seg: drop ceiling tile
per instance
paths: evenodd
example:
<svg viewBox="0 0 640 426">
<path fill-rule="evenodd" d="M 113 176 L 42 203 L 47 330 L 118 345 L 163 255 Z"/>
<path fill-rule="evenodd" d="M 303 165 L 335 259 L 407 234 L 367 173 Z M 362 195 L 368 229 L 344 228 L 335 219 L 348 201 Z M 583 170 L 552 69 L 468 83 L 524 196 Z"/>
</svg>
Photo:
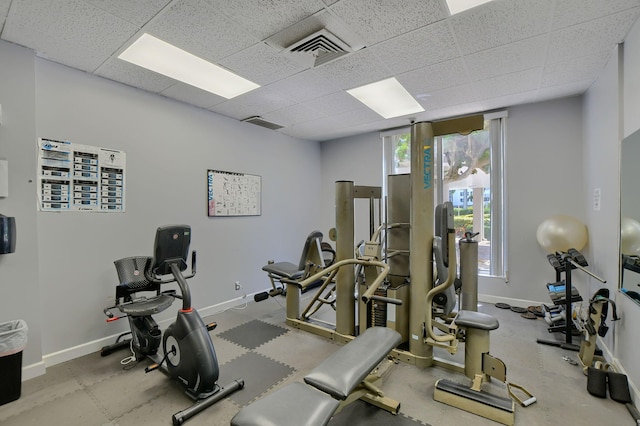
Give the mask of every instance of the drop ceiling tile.
<svg viewBox="0 0 640 426">
<path fill-rule="evenodd" d="M 449 61 L 444 62 L 405 73 L 397 76 L 398 81 L 414 96 L 419 96 L 427 94 L 431 92 L 449 87 L 461 85 L 470 81 L 462 59 L 454 59 Z"/>
<path fill-rule="evenodd" d="M 175 84 L 177 82 L 170 78 L 119 59 L 117 57 L 113 57 L 98 68 L 95 73 L 96 75 L 145 90 L 157 93 Z"/>
<path fill-rule="evenodd" d="M 448 21 L 443 20 L 377 44 L 369 48 L 392 72 L 398 74 L 449 60 L 460 56 L 455 39 L 449 25 Z"/>
<path fill-rule="evenodd" d="M 339 114 L 349 111 L 361 108 L 363 104 L 345 91 L 340 91 L 303 102 L 305 103 L 302 104 L 315 110 L 320 114 L 330 115 Z"/>
<path fill-rule="evenodd" d="M 32 48 L 45 58 L 80 70 L 92 72 L 137 31 L 136 26 L 81 0 L 50 1 L 32 0 L 12 2 L 9 19 L 6 21 L 2 36 L 5 40 Z"/>
<path fill-rule="evenodd" d="M 543 66 L 547 52 L 548 36 L 542 35 L 484 51 L 466 56 L 464 59 L 471 81 L 482 80 L 501 75 Z"/>
<path fill-rule="evenodd" d="M 427 111 L 421 114 L 417 117 L 416 122 L 423 121 L 435 121 L 444 120 L 465 115 L 470 115 L 484 112 L 485 111 L 476 101 L 458 105 L 452 107 L 446 107 Z"/>
<path fill-rule="evenodd" d="M 473 83 L 480 99 L 488 99 L 525 92 L 538 89 L 542 73 L 542 68 L 535 68 L 504 75 L 491 78 Z"/>
<path fill-rule="evenodd" d="M 602 71 L 611 56 L 612 51 L 601 51 L 588 56 L 573 59 L 566 61 L 549 64 L 544 68 L 543 77 L 541 83 L 541 87 L 555 86 L 567 84 L 576 81 L 589 80 L 594 81 Z"/>
<path fill-rule="evenodd" d="M 276 1 L 262 0 L 207 0 L 215 11 L 221 12 L 234 21 L 245 31 L 252 34 L 261 40 L 266 38 L 312 15 L 326 7 L 321 0 L 280 0 Z"/>
<path fill-rule="evenodd" d="M 354 0 L 342 0 L 331 6 L 330 10 L 348 24 L 350 28 L 361 36 L 369 46 L 379 42 L 418 28 L 445 19 L 449 13 L 443 9 L 443 3 L 436 1 L 414 0 L 393 1 L 383 0 L 370 0 L 366 1 Z"/>
<path fill-rule="evenodd" d="M 334 114 L 330 116 L 338 120 L 340 124 L 340 127 L 346 127 L 355 126 L 380 120 L 382 117 L 369 108 L 362 106 L 362 107 L 339 114 Z"/>
<path fill-rule="evenodd" d="M 535 102 L 537 101 L 537 90 L 528 91 L 497 97 L 480 101 L 481 109 L 485 111 L 505 108 L 511 106 Z"/>
<path fill-rule="evenodd" d="M 314 70 L 307 70 L 300 73 L 274 83 L 268 86 L 273 90 L 299 102 L 303 102 L 312 99 L 320 97 L 333 93 L 339 92 L 341 88 L 333 82 L 329 80 Z"/>
<path fill-rule="evenodd" d="M 179 0 L 150 22 L 144 29 L 148 33 L 204 59 L 214 62 L 248 47 L 260 41 L 258 38 L 244 31 L 238 31 L 238 24 L 217 11 L 205 0 Z"/>
<path fill-rule="evenodd" d="M 239 102 L 235 99 L 231 99 L 222 103 L 206 108 L 211 111 L 234 119 L 241 120 L 249 117 L 258 115 L 253 108 L 252 108 Z"/>
<path fill-rule="evenodd" d="M 329 140 L 339 138 L 344 134 L 344 130 L 339 130 L 340 123 L 337 119 L 329 117 L 323 117 L 318 119 L 297 124 L 277 130 L 277 132 L 290 136 L 310 140 Z"/>
<path fill-rule="evenodd" d="M 520 40 L 540 35 L 548 31 L 552 12 L 555 0 L 510 0 L 506 1 L 494 1 L 451 17 L 451 23 L 462 54 L 467 54 L 493 48 Z"/>
<path fill-rule="evenodd" d="M 267 86 L 264 86 L 209 108 L 210 110 L 239 119 L 243 119 L 252 116 L 262 116 L 267 113 L 293 105 L 297 102 L 281 94 Z"/>
<path fill-rule="evenodd" d="M 553 20 L 553 29 L 559 29 L 596 19 L 608 14 L 612 14 L 635 7 L 640 6 L 640 0 L 564 0 L 556 2 Z"/>
<path fill-rule="evenodd" d="M 536 101 L 541 101 L 582 94 L 590 87 L 594 80 L 590 79 L 589 80 L 577 81 L 556 86 L 544 87 L 539 89 L 537 94 Z"/>
<path fill-rule="evenodd" d="M 161 95 L 190 104 L 203 108 L 208 108 L 226 101 L 228 99 L 181 82 L 177 82 L 177 83 L 160 92 Z"/>
<path fill-rule="evenodd" d="M 270 112 L 264 114 L 263 118 L 268 121 L 273 122 L 285 127 L 289 127 L 295 124 L 321 119 L 316 110 L 301 104 L 297 104 Z"/>
<path fill-rule="evenodd" d="M 139 27 L 143 26 L 147 22 L 163 9 L 166 5 L 170 3 L 170 0 L 139 0 L 135 1 L 127 0 L 84 0 L 84 1 L 133 24 Z"/>
<path fill-rule="evenodd" d="M 339 89 L 349 89 L 369 83 L 375 82 L 392 76 L 392 74 L 369 49 L 364 49 L 343 57 L 314 69 L 314 71 L 329 81 L 334 83 Z"/>
<path fill-rule="evenodd" d="M 636 8 L 608 16 L 603 18 L 552 32 L 547 59 L 547 63 L 564 61 L 571 58 L 584 57 L 596 52 L 612 49 L 618 43 L 622 41 L 638 18 L 640 12 L 640 8 Z"/>
<path fill-rule="evenodd" d="M 261 42 L 240 51 L 219 61 L 220 65 L 252 81 L 261 85 L 266 85 L 275 81 L 280 80 L 304 70 L 302 66 L 289 60 L 286 56 L 279 54 L 277 50 Z"/>
<path fill-rule="evenodd" d="M 11 0 L 0 0 L 0 33 L 1 35 L 2 31 L 5 21 L 5 19 L 8 13 L 11 2 Z"/>
<path fill-rule="evenodd" d="M 478 100 L 475 88 L 471 83 L 459 86 L 453 87 L 431 92 L 427 97 L 418 98 L 419 103 L 428 111 L 450 107 L 460 104 L 464 104 L 474 102 Z"/>
</svg>

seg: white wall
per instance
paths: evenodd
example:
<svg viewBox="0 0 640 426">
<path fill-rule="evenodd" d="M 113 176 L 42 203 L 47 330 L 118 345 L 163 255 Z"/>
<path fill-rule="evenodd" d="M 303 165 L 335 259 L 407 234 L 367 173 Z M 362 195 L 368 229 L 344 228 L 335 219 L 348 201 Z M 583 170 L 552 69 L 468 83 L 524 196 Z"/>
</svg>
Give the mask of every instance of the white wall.
<svg viewBox="0 0 640 426">
<path fill-rule="evenodd" d="M 234 288 L 234 281 L 240 281 L 248 295 L 269 287 L 266 275 L 261 269 L 268 259 L 297 260 L 306 236 L 319 222 L 320 162 L 319 143 L 297 139 L 94 76 L 34 57 L 31 51 L 0 42 L 0 97 L 6 124 L 0 128 L 0 157 L 9 158 L 10 198 L 0 201 L 0 212 L 17 217 L 19 238 L 17 252 L 1 258 L 3 296 L 0 300 L 0 319 L 10 319 L 31 312 L 27 319 L 32 328 L 25 366 L 41 361 L 50 364 L 95 350 L 112 335 L 125 328 L 126 324 L 106 324 L 102 310 L 113 300 L 117 278 L 112 262 L 121 257 L 151 254 L 156 226 L 183 222 L 192 226 L 192 249 L 198 250 L 198 275 L 190 281 L 194 305 L 206 314 L 216 311 L 215 305 L 243 302 Z M 66 140 L 76 143 L 123 150 L 127 154 L 126 214 L 36 212 L 36 137 Z M 206 172 L 208 168 L 262 175 L 262 215 L 257 217 L 209 218 L 206 214 Z M 14 122 L 13 117 L 20 117 L 21 123 Z"/>
<path fill-rule="evenodd" d="M 584 96 L 584 167 L 583 176 L 585 184 L 584 203 L 591 240 L 589 247 L 590 268 L 609 282 L 603 284 L 594 279 L 590 280 L 590 296 L 599 288 L 608 288 L 611 296 L 615 299 L 618 285 L 618 246 L 620 201 L 619 196 L 619 120 L 618 73 L 618 54 L 617 49 L 613 53 L 612 57 L 598 79 Z M 596 187 L 601 193 L 601 210 L 595 210 L 593 206 L 593 194 Z M 614 351 L 614 332 L 609 332 L 605 338 L 606 347 Z"/>
<path fill-rule="evenodd" d="M 38 242 L 35 203 L 36 148 L 35 139 L 35 89 L 34 56 L 32 52 L 4 42 L 0 40 L 0 104 L 2 108 L 3 123 L 0 127 L 0 158 L 8 160 L 9 174 L 9 197 L 0 199 L 0 214 L 16 217 L 17 238 L 16 251 L 12 254 L 0 255 L 0 322 L 23 318 L 29 326 L 28 345 L 23 354 L 23 364 L 30 365 L 41 362 L 41 349 L 42 321 L 51 321 L 53 317 L 41 314 L 41 286 L 38 265 Z M 54 306 L 47 306 L 49 313 L 55 313 Z M 40 374 L 45 370 L 42 364 L 39 369 Z"/>
<path fill-rule="evenodd" d="M 584 173 L 587 184 L 586 203 L 590 202 L 592 188 L 601 187 L 603 208 L 600 212 L 591 211 L 588 221 L 589 230 L 600 237 L 592 247 L 593 254 L 598 260 L 598 268 L 611 280 L 606 284 L 616 302 L 621 319 L 608 334 L 605 340 L 606 349 L 625 371 L 636 394 L 636 402 L 640 394 L 638 388 L 640 384 L 640 362 L 638 356 L 640 349 L 639 331 L 637 326 L 640 322 L 640 308 L 632 301 L 617 291 L 619 280 L 618 276 L 619 260 L 619 216 L 620 212 L 619 183 L 619 171 L 620 139 L 640 129 L 640 85 L 637 76 L 640 71 L 640 24 L 636 23 L 632 30 L 625 40 L 624 47 L 616 52 L 597 81 L 587 92 L 584 103 L 585 147 Z M 592 288 L 600 283 L 592 283 Z"/>
</svg>

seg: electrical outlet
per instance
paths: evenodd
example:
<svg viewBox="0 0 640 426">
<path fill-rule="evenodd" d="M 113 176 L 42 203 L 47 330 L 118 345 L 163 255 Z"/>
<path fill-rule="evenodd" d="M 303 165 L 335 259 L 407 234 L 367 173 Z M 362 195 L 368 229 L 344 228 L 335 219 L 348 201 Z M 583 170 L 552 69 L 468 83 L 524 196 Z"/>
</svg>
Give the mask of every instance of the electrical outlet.
<svg viewBox="0 0 640 426">
<path fill-rule="evenodd" d="M 237 291 L 241 290 L 241 286 L 239 281 L 236 281 L 235 284 L 235 290 Z"/>
</svg>

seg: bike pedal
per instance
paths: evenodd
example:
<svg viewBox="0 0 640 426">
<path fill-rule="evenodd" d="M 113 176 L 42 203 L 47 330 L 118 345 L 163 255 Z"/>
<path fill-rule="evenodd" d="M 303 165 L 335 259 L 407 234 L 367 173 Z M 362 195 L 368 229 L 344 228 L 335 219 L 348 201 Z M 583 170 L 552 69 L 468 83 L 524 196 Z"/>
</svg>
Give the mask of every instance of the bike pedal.
<svg viewBox="0 0 640 426">
<path fill-rule="evenodd" d="M 206 325 L 208 331 L 212 331 L 213 330 L 217 327 L 217 323 L 216 322 L 212 322 Z"/>
<path fill-rule="evenodd" d="M 160 366 L 160 364 L 155 363 L 145 368 L 145 373 L 148 373 L 153 371 L 159 368 Z"/>
</svg>

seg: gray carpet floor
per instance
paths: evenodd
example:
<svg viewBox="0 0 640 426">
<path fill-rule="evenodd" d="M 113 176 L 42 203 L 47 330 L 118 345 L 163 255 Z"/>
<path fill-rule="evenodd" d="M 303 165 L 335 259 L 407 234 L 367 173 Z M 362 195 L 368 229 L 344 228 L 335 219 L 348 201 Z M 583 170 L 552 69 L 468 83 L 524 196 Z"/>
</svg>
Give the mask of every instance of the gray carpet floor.
<svg viewBox="0 0 640 426">
<path fill-rule="evenodd" d="M 144 374 L 145 361 L 125 370 L 119 361 L 129 353 L 124 349 L 105 358 L 96 353 L 47 368 L 47 374 L 24 382 L 20 400 L 0 406 L 0 422 L 3 426 L 82 425 L 111 426 L 142 425 L 170 425 L 172 414 L 189 406 L 191 402 L 177 383 L 172 382 L 159 372 Z M 243 309 L 231 309 L 209 317 L 204 321 L 216 321 L 219 325 L 211 333 L 220 366 L 219 384 L 223 386 L 237 378 L 245 379 L 245 388 L 234 393 L 187 422 L 187 425 L 228 425 L 230 420 L 241 407 L 291 382 L 302 382 L 305 375 L 340 346 L 336 342 L 289 327 L 285 324 L 284 297 L 277 297 L 258 303 L 251 302 Z M 588 424 L 617 425 L 634 424 L 624 405 L 605 399 L 595 398 L 586 391 L 586 378 L 580 368 L 562 358 L 576 359 L 577 353 L 535 343 L 537 338 L 554 338 L 546 330 L 546 323 L 540 319 L 528 320 L 511 311 L 498 309 L 490 304 L 481 304 L 478 310 L 497 316 L 501 326 L 491 334 L 491 353 L 507 363 L 509 380 L 524 386 L 537 397 L 538 402 L 529 407 L 516 407 L 516 425 L 575 425 Z M 411 365 L 401 363 L 394 365 L 382 388 L 388 396 L 401 402 L 400 415 L 394 416 L 362 402 L 353 403 L 332 419 L 329 425 L 395 425 L 402 426 L 425 425 L 440 426 L 465 424 L 493 425 L 497 423 L 433 400 L 434 384 L 440 377 L 464 383 L 464 376 L 439 367 L 421 369 Z M 454 357 L 443 351 L 435 351 L 437 356 L 459 362 L 463 361 L 463 347 Z M 493 382 L 489 391 L 507 397 L 504 384 Z M 331 320 L 332 310 L 318 312 L 327 320 Z"/>
</svg>

